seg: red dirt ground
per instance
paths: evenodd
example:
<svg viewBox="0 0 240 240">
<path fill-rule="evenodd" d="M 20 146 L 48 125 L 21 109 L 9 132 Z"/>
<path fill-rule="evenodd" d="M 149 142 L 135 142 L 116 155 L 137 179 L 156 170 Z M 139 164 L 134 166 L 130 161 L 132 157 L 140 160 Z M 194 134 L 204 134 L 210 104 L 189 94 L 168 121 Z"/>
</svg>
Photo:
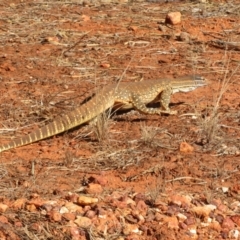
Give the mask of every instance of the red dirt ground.
<svg viewBox="0 0 240 240">
<path fill-rule="evenodd" d="M 240 10 L 238 1 L 210 1 L 130 2 L 124 1 L 120 3 L 87 1 L 12 1 L 0 4 L 0 88 L 1 94 L 0 101 L 1 143 L 5 143 L 14 138 L 22 136 L 49 122 L 57 116 L 78 107 L 84 99 L 92 94 L 95 88 L 119 80 L 127 82 L 188 75 L 201 75 L 207 79 L 208 85 L 187 93 L 177 93 L 172 96 L 171 108 L 178 111 L 178 115 L 146 116 L 134 111 L 114 116 L 100 123 L 107 123 L 107 127 L 82 126 L 51 138 L 1 153 L 0 239 L 121 239 L 240 239 L 240 174 L 240 86 L 239 82 L 240 44 Z M 164 24 L 168 12 L 182 12 L 181 22 L 176 25 Z M 99 141 L 96 134 L 97 129 L 103 132 Z"/>
</svg>

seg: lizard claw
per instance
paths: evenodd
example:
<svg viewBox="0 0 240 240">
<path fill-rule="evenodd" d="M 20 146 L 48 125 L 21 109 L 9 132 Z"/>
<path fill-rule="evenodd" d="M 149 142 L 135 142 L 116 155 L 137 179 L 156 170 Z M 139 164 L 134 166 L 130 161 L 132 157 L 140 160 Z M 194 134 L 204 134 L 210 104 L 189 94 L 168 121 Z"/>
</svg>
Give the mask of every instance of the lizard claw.
<svg viewBox="0 0 240 240">
<path fill-rule="evenodd" d="M 178 113 L 176 110 L 172 110 L 166 111 L 162 110 L 158 113 L 162 114 L 175 115 Z"/>
</svg>

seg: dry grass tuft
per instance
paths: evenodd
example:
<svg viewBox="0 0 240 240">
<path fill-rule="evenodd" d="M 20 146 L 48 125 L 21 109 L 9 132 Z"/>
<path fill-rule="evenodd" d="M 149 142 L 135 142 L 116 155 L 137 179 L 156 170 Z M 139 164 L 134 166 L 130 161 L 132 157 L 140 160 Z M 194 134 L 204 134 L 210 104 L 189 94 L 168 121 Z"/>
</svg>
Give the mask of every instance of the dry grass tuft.
<svg viewBox="0 0 240 240">
<path fill-rule="evenodd" d="M 225 65 L 225 73 L 223 77 L 222 81 L 219 82 L 220 87 L 218 88 L 220 89 L 218 93 L 217 94 L 216 99 L 213 103 L 213 107 L 209 110 L 208 111 L 206 115 L 201 118 L 199 118 L 199 124 L 201 127 L 202 131 L 201 132 L 201 136 L 202 134 L 204 140 L 203 142 L 204 144 L 209 143 L 211 143 L 216 140 L 218 132 L 219 132 L 221 126 L 220 121 L 220 119 L 221 113 L 219 112 L 221 101 L 224 95 L 228 89 L 230 85 L 234 83 L 234 82 L 233 78 L 239 69 L 240 65 L 237 66 L 234 71 L 231 71 L 230 75 L 229 72 L 229 68 L 230 58 L 229 58 Z M 198 115 L 202 115 L 200 114 L 198 113 Z"/>
<path fill-rule="evenodd" d="M 152 146 L 155 138 L 158 132 L 155 127 L 150 126 L 150 127 L 145 125 L 147 124 L 143 123 L 140 128 L 141 134 L 141 140 L 143 143 L 144 144 L 148 146 Z"/>
<path fill-rule="evenodd" d="M 205 116 L 201 118 L 199 118 L 199 123 L 202 129 L 201 134 L 203 137 L 203 141 L 201 142 L 205 144 L 208 143 L 213 143 L 211 142 L 215 139 L 220 128 L 219 119 L 219 114 L 217 111 L 217 109 L 212 109 L 212 110 L 209 114 L 209 116 Z"/>
<path fill-rule="evenodd" d="M 140 127 L 141 135 L 140 143 L 147 146 L 148 147 L 158 148 L 159 147 L 167 149 L 175 150 L 176 148 L 172 146 L 170 139 L 173 137 L 165 128 L 162 128 L 150 126 L 146 126 L 144 122 Z"/>
<path fill-rule="evenodd" d="M 111 114 L 110 111 L 107 111 L 97 116 L 95 120 L 94 118 L 94 123 L 92 124 L 93 130 L 93 132 L 95 136 L 98 141 L 98 142 L 102 142 L 102 141 L 107 139 L 109 135 L 109 126 Z"/>
<path fill-rule="evenodd" d="M 155 205 L 157 200 L 161 195 L 162 194 L 165 192 L 166 184 L 164 177 L 164 176 L 163 172 L 162 175 L 156 178 L 155 183 L 154 181 L 154 186 L 152 186 L 148 188 L 148 192 L 146 193 L 149 197 L 150 204 L 154 206 Z"/>
</svg>

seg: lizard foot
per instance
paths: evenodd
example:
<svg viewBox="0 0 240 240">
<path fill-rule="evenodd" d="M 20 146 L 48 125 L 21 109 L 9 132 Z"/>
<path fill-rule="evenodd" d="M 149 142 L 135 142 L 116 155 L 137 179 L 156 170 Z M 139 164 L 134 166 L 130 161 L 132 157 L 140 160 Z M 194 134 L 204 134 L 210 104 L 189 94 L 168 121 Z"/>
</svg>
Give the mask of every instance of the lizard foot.
<svg viewBox="0 0 240 240">
<path fill-rule="evenodd" d="M 161 114 L 175 115 L 178 113 L 176 110 L 171 110 L 167 111 L 166 109 L 166 111 L 162 110 L 161 109 L 160 114 L 163 113 Z"/>
</svg>

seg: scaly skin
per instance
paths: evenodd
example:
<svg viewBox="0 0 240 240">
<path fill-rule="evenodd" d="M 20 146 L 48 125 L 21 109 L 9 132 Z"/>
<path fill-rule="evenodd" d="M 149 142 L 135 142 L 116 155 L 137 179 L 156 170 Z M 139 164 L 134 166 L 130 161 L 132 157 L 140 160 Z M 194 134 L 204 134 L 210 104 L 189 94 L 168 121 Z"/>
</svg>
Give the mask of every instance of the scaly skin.
<svg viewBox="0 0 240 240">
<path fill-rule="evenodd" d="M 175 79 L 161 79 L 145 81 L 141 82 L 112 84 L 105 87 L 100 91 L 90 100 L 69 113 L 57 118 L 52 122 L 21 138 L 13 140 L 6 144 L 0 145 L 0 152 L 32 143 L 52 136 L 63 132 L 90 121 L 108 109 L 115 106 L 120 107 L 134 108 L 139 111 L 146 114 L 159 114 L 163 113 L 170 114 L 176 114 L 176 111 L 171 111 L 169 108 L 170 99 L 172 94 L 176 92 L 188 92 L 207 84 L 203 77 L 195 76 L 186 76 Z M 152 102 L 160 102 L 163 109 L 149 108 L 145 105 Z"/>
</svg>

